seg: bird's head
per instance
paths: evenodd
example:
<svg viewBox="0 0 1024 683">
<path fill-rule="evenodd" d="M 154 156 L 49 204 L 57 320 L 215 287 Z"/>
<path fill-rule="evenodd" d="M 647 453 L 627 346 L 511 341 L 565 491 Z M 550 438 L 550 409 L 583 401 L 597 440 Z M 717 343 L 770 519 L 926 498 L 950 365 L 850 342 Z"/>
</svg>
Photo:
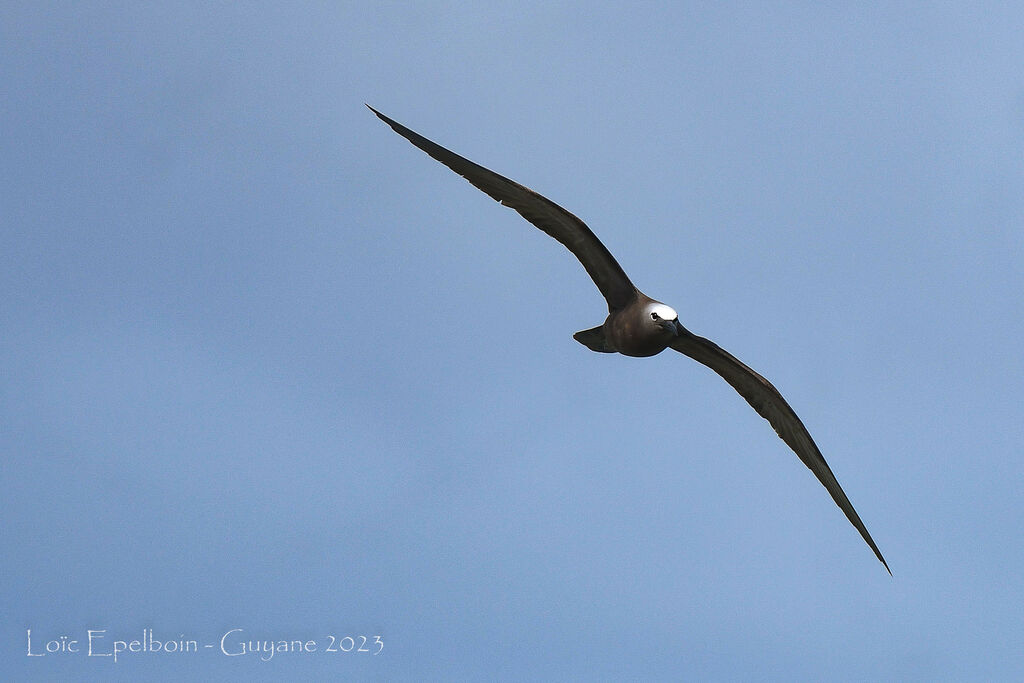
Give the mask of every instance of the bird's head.
<svg viewBox="0 0 1024 683">
<path fill-rule="evenodd" d="M 653 302 L 645 308 L 645 316 L 647 324 L 658 328 L 673 337 L 682 334 L 682 328 L 678 320 L 678 315 L 674 309 L 660 302 Z"/>
</svg>

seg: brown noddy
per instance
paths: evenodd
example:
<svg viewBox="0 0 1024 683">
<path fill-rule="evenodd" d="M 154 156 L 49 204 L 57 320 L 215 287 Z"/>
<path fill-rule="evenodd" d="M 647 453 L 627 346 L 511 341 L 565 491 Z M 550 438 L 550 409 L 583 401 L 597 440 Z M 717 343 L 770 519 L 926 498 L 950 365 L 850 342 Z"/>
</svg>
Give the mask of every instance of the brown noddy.
<svg viewBox="0 0 1024 683">
<path fill-rule="evenodd" d="M 581 263 L 607 301 L 609 313 L 602 325 L 575 333 L 573 338 L 594 351 L 640 357 L 653 356 L 670 347 L 709 367 L 733 387 L 769 424 L 819 480 L 891 575 L 887 563 L 803 423 L 780 393 L 769 381 L 711 341 L 690 332 L 680 324 L 674 309 L 647 296 L 635 287 L 612 255 L 582 220 L 560 206 L 528 188 L 483 167 L 419 135 L 367 105 L 369 109 L 396 132 L 500 203 L 515 210 L 527 220 L 568 248 Z"/>
</svg>

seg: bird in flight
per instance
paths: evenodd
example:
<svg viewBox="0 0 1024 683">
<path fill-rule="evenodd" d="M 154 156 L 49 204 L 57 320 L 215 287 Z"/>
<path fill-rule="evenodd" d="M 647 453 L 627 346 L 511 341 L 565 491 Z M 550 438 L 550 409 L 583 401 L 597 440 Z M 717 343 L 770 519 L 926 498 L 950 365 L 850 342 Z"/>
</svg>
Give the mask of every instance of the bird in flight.
<svg viewBox="0 0 1024 683">
<path fill-rule="evenodd" d="M 891 575 L 888 565 L 803 423 L 777 389 L 766 379 L 713 342 L 692 333 L 681 325 L 674 309 L 647 296 L 635 287 L 613 256 L 581 219 L 538 193 L 481 166 L 425 138 L 367 105 L 370 110 L 401 136 L 503 205 L 512 208 L 535 226 L 565 246 L 581 263 L 607 301 L 609 313 L 603 324 L 576 333 L 573 338 L 593 351 L 639 357 L 654 356 L 669 347 L 709 367 L 734 388 L 769 424 L 819 480 Z"/>
</svg>

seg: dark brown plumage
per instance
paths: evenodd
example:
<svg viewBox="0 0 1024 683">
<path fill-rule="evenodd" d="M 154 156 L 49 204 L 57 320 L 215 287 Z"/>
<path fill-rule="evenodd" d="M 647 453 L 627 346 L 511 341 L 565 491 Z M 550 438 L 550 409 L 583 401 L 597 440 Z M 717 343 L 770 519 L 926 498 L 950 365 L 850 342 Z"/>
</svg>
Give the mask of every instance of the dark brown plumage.
<svg viewBox="0 0 1024 683">
<path fill-rule="evenodd" d="M 410 130 L 367 105 L 382 120 L 417 147 L 468 180 L 473 185 L 501 203 L 514 209 L 530 222 L 568 248 L 579 260 L 607 301 L 609 313 L 603 325 L 576 333 L 573 338 L 595 351 L 642 357 L 654 355 L 670 347 L 709 367 L 723 378 L 763 417 L 820 481 L 890 574 L 887 563 L 802 422 L 782 396 L 769 381 L 708 339 L 693 334 L 682 326 L 672 308 L 645 295 L 634 286 L 614 258 L 582 220 L 536 192 L 460 156 Z"/>
</svg>

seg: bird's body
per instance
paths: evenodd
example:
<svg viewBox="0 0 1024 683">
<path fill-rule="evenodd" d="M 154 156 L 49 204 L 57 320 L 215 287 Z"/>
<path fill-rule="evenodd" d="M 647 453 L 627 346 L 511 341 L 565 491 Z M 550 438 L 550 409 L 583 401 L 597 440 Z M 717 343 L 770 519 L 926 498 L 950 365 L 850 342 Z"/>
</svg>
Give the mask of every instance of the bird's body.
<svg viewBox="0 0 1024 683">
<path fill-rule="evenodd" d="M 593 350 L 603 352 L 615 352 L 634 357 L 650 357 L 663 351 L 682 330 L 676 312 L 668 306 L 637 291 L 635 298 L 625 307 L 611 311 L 602 326 L 576 333 L 573 337 Z"/>
<path fill-rule="evenodd" d="M 370 107 L 377 116 L 413 144 L 466 179 L 494 199 L 514 209 L 530 222 L 568 248 L 582 264 L 608 302 L 609 314 L 602 325 L 575 333 L 575 339 L 594 351 L 638 357 L 653 356 L 670 347 L 709 367 L 722 377 L 765 419 L 819 480 L 888 571 L 888 565 L 803 424 L 786 401 L 770 382 L 711 341 L 693 334 L 680 324 L 674 309 L 649 297 L 636 288 L 607 249 L 580 219 L 536 192 L 460 156 L 410 130 Z"/>
</svg>

